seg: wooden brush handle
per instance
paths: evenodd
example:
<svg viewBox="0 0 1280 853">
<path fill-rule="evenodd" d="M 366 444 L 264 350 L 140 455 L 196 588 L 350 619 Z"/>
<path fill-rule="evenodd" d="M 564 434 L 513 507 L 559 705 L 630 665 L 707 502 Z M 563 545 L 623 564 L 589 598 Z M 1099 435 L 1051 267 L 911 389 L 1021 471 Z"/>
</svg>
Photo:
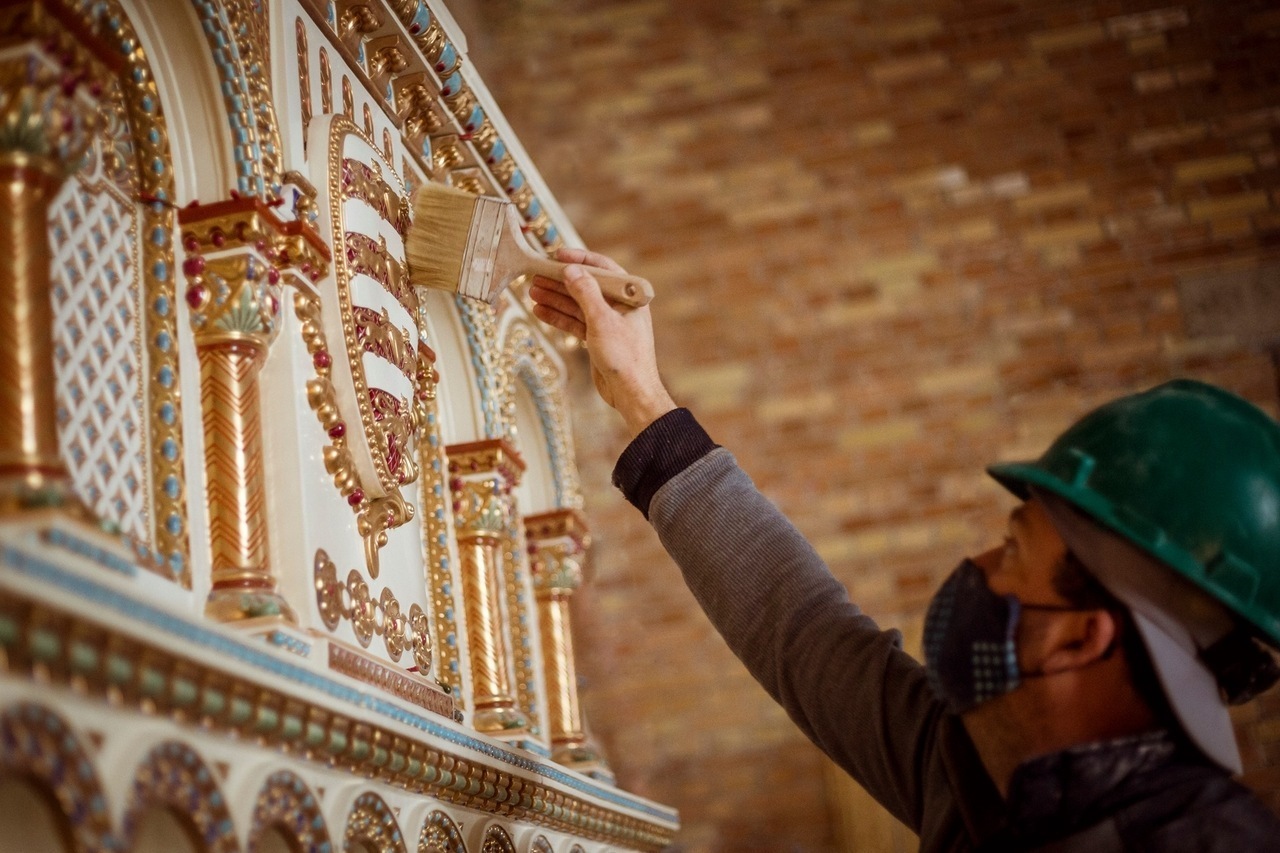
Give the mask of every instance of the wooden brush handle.
<svg viewBox="0 0 1280 853">
<path fill-rule="evenodd" d="M 641 307 L 648 304 L 654 296 L 652 285 L 644 278 L 587 265 L 579 264 L 597 280 L 606 299 L 632 307 Z M 547 258 L 539 258 L 530 272 L 560 281 L 564 281 L 564 268 L 567 264 Z"/>
</svg>

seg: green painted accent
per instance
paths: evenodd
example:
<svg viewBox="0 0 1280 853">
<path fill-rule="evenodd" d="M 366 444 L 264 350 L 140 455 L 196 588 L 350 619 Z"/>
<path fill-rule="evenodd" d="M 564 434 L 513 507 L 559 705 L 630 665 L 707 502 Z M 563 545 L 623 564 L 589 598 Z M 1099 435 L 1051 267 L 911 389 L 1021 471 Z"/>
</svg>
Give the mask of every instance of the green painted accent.
<svg viewBox="0 0 1280 853">
<path fill-rule="evenodd" d="M 373 755 L 372 764 L 377 767 L 382 767 L 386 765 L 389 759 L 389 753 L 385 748 L 375 747 Z"/>
<path fill-rule="evenodd" d="M 389 769 L 394 773 L 398 773 L 405 768 L 407 760 L 403 754 L 399 753 L 393 753 L 390 758 L 390 765 Z"/>
<path fill-rule="evenodd" d="M 472 795 L 478 794 L 482 789 L 482 784 L 480 780 L 476 779 L 472 779 L 466 786 L 465 791 L 467 794 Z"/>
<path fill-rule="evenodd" d="M 69 649 L 69 659 L 72 669 L 78 672 L 93 672 L 98 668 L 100 657 L 97 649 L 89 643 L 82 641 L 73 641 Z"/>
<path fill-rule="evenodd" d="M 212 689 L 206 689 L 202 698 L 201 712 L 208 716 L 218 716 L 226 707 L 226 695 L 220 691 Z"/>
<path fill-rule="evenodd" d="M 184 707 L 194 703 L 198 697 L 198 685 L 190 679 L 178 677 L 173 679 L 171 686 L 171 700 L 176 707 Z"/>
<path fill-rule="evenodd" d="M 448 787 L 452 782 L 453 778 L 453 774 L 447 771 L 437 769 L 435 775 L 436 783 L 443 787 Z"/>
<path fill-rule="evenodd" d="M 32 657 L 38 660 L 49 662 L 55 660 L 60 656 L 62 647 L 61 641 L 57 634 L 47 629 L 34 629 L 30 632 L 29 641 L 29 650 Z"/>
<path fill-rule="evenodd" d="M 245 287 L 241 289 L 239 303 L 219 318 L 214 325 L 223 330 L 246 333 L 257 333 L 263 330 L 261 313 L 250 287 Z M 256 602 L 246 600 L 252 597 L 247 595 L 242 597 L 242 605 L 247 613 L 251 611 Z"/>
<path fill-rule="evenodd" d="M 278 712 L 271 708 L 267 707 L 259 707 L 257 711 L 256 719 L 254 727 L 256 731 L 265 733 L 276 729 L 280 720 Z"/>
<path fill-rule="evenodd" d="M 246 722 L 251 718 L 253 710 L 252 705 L 248 700 L 240 697 L 232 697 L 228 717 L 229 722 L 236 725 Z"/>
<path fill-rule="evenodd" d="M 145 666 L 139 670 L 139 689 L 144 696 L 155 697 L 163 694 L 165 687 L 165 677 L 163 672 L 153 667 Z"/>
<path fill-rule="evenodd" d="M 413 777 L 417 777 L 424 774 L 425 768 L 422 762 L 417 759 L 412 758 L 408 760 L 408 766 L 407 771 L 409 776 Z"/>
<path fill-rule="evenodd" d="M 17 643 L 20 633 L 20 628 L 18 623 L 14 618 L 7 616 L 0 616 L 0 644 L 7 646 L 12 646 Z"/>
<path fill-rule="evenodd" d="M 347 748 L 348 740 L 346 734 L 338 730 L 331 730 L 328 735 L 327 751 L 335 755 L 342 753 Z"/>
<path fill-rule="evenodd" d="M 286 740 L 292 740 L 300 737 L 303 732 L 304 726 L 302 719 L 296 715 L 292 714 L 287 714 L 283 716 L 281 726 L 281 736 Z"/>
<path fill-rule="evenodd" d="M 116 685 L 122 685 L 131 680 L 133 673 L 133 665 L 129 660 L 118 654 L 111 654 L 106 661 L 106 673 L 109 682 Z"/>
<path fill-rule="evenodd" d="M 306 727 L 306 733 L 305 738 L 307 744 L 314 747 L 318 747 L 324 743 L 326 735 L 324 727 L 316 723 L 308 723 Z"/>
<path fill-rule="evenodd" d="M 354 739 L 351 744 L 351 751 L 352 757 L 358 761 L 362 761 L 369 756 L 372 750 L 370 745 L 366 740 L 360 739 Z"/>
</svg>

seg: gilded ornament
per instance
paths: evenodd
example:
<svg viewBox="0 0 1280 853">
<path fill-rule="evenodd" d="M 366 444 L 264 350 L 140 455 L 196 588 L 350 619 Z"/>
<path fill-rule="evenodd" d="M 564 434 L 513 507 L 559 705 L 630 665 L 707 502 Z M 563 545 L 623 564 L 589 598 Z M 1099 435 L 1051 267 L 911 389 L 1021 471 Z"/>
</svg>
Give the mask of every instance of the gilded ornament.
<svg viewBox="0 0 1280 853">
<path fill-rule="evenodd" d="M 274 828 L 284 831 L 292 844 L 299 850 L 314 851 L 330 848 L 330 838 L 318 798 L 301 778 L 289 771 L 283 770 L 270 774 L 257 797 L 254 809 L 248 847 L 249 853 L 259 853 L 264 848 L 262 840 L 266 832 Z"/>
<path fill-rule="evenodd" d="M 333 88 L 330 63 L 328 52 L 322 47 L 319 54 L 320 58 L 320 74 L 321 96 L 322 113 L 327 115 L 333 113 Z"/>
<path fill-rule="evenodd" d="M 357 798 L 347 818 L 344 839 L 345 849 L 352 850 L 365 849 L 374 850 L 380 853 L 405 853 L 405 846 L 393 812 L 377 793 L 365 792 Z"/>
<path fill-rule="evenodd" d="M 131 844 L 136 836 L 140 820 L 149 809 L 160 806 L 170 809 L 191 823 L 209 853 L 233 853 L 238 850 L 238 843 L 225 799 L 217 785 L 217 776 L 191 748 L 177 741 L 170 741 L 153 748 L 136 771 L 124 822 L 124 838 Z"/>
<path fill-rule="evenodd" d="M 306 24 L 298 17 L 295 21 L 295 27 L 300 99 L 300 113 L 304 154 L 307 137 L 307 133 L 312 116 L 312 105 L 309 50 L 307 40 Z M 290 178 L 286 173 L 285 180 Z"/>
</svg>

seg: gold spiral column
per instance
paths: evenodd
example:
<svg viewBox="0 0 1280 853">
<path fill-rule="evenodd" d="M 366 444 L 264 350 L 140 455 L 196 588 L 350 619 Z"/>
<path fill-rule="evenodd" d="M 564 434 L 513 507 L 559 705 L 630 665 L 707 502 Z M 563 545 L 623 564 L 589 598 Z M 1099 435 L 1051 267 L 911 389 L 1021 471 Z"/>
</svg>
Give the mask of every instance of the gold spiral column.
<svg viewBox="0 0 1280 853">
<path fill-rule="evenodd" d="M 529 723 L 511 690 L 514 669 L 503 611 L 504 590 L 502 556 L 511 517 L 512 492 L 525 466 L 519 456 L 505 441 L 498 439 L 447 447 L 456 534 L 460 555 L 463 596 L 466 610 L 468 647 L 473 689 L 473 726 L 479 731 L 504 737 L 526 735 Z"/>
<path fill-rule="evenodd" d="M 211 590 L 206 603 L 206 615 L 223 622 L 297 621 L 292 609 L 278 592 L 268 553 L 265 476 L 258 376 L 281 324 L 283 270 L 292 282 L 301 276 L 313 282 L 327 271 L 328 249 L 302 221 L 282 222 L 257 198 L 241 197 L 218 203 L 185 207 L 179 214 L 185 252 L 186 294 L 200 367 L 206 489 L 211 561 Z"/>
<path fill-rule="evenodd" d="M 585 519 L 576 509 L 561 509 L 528 517 L 524 521 L 537 607 L 548 699 L 550 735 L 553 761 L 580 771 L 608 774 L 607 765 L 599 749 L 588 735 L 579 699 L 569 603 L 582 581 L 582 561 L 590 541 Z"/>
<path fill-rule="evenodd" d="M 51 258 L 48 219 L 51 202 L 66 179 L 80 167 L 100 120 L 96 105 L 77 84 L 81 74 L 108 74 L 92 57 L 69 47 L 62 59 L 83 66 L 69 69 L 58 64 L 42 49 L 32 44 L 8 50 L 0 63 L 0 232 L 0 332 L 7 338 L 0 350 L 0 511 L 11 512 L 34 508 L 62 507 L 89 521 L 91 513 L 74 495 L 71 478 L 59 450 L 53 370 L 53 310 L 50 290 Z M 39 18 L 41 10 L 33 7 L 24 11 Z"/>
</svg>

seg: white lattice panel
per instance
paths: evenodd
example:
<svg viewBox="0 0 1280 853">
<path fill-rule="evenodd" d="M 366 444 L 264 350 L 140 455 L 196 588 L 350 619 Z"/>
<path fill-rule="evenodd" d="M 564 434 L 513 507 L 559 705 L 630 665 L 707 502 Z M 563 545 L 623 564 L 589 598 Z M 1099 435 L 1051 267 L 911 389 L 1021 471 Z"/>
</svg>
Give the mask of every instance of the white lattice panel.
<svg viewBox="0 0 1280 853">
<path fill-rule="evenodd" d="M 91 186 L 81 175 L 67 183 L 51 209 L 50 234 L 53 252 L 52 291 L 55 316 L 55 358 L 60 446 L 81 497 L 102 518 L 119 523 L 123 532 L 142 543 L 150 543 L 149 500 L 139 321 L 141 311 L 137 224 L 133 203 L 104 187 L 105 180 Z"/>
</svg>

